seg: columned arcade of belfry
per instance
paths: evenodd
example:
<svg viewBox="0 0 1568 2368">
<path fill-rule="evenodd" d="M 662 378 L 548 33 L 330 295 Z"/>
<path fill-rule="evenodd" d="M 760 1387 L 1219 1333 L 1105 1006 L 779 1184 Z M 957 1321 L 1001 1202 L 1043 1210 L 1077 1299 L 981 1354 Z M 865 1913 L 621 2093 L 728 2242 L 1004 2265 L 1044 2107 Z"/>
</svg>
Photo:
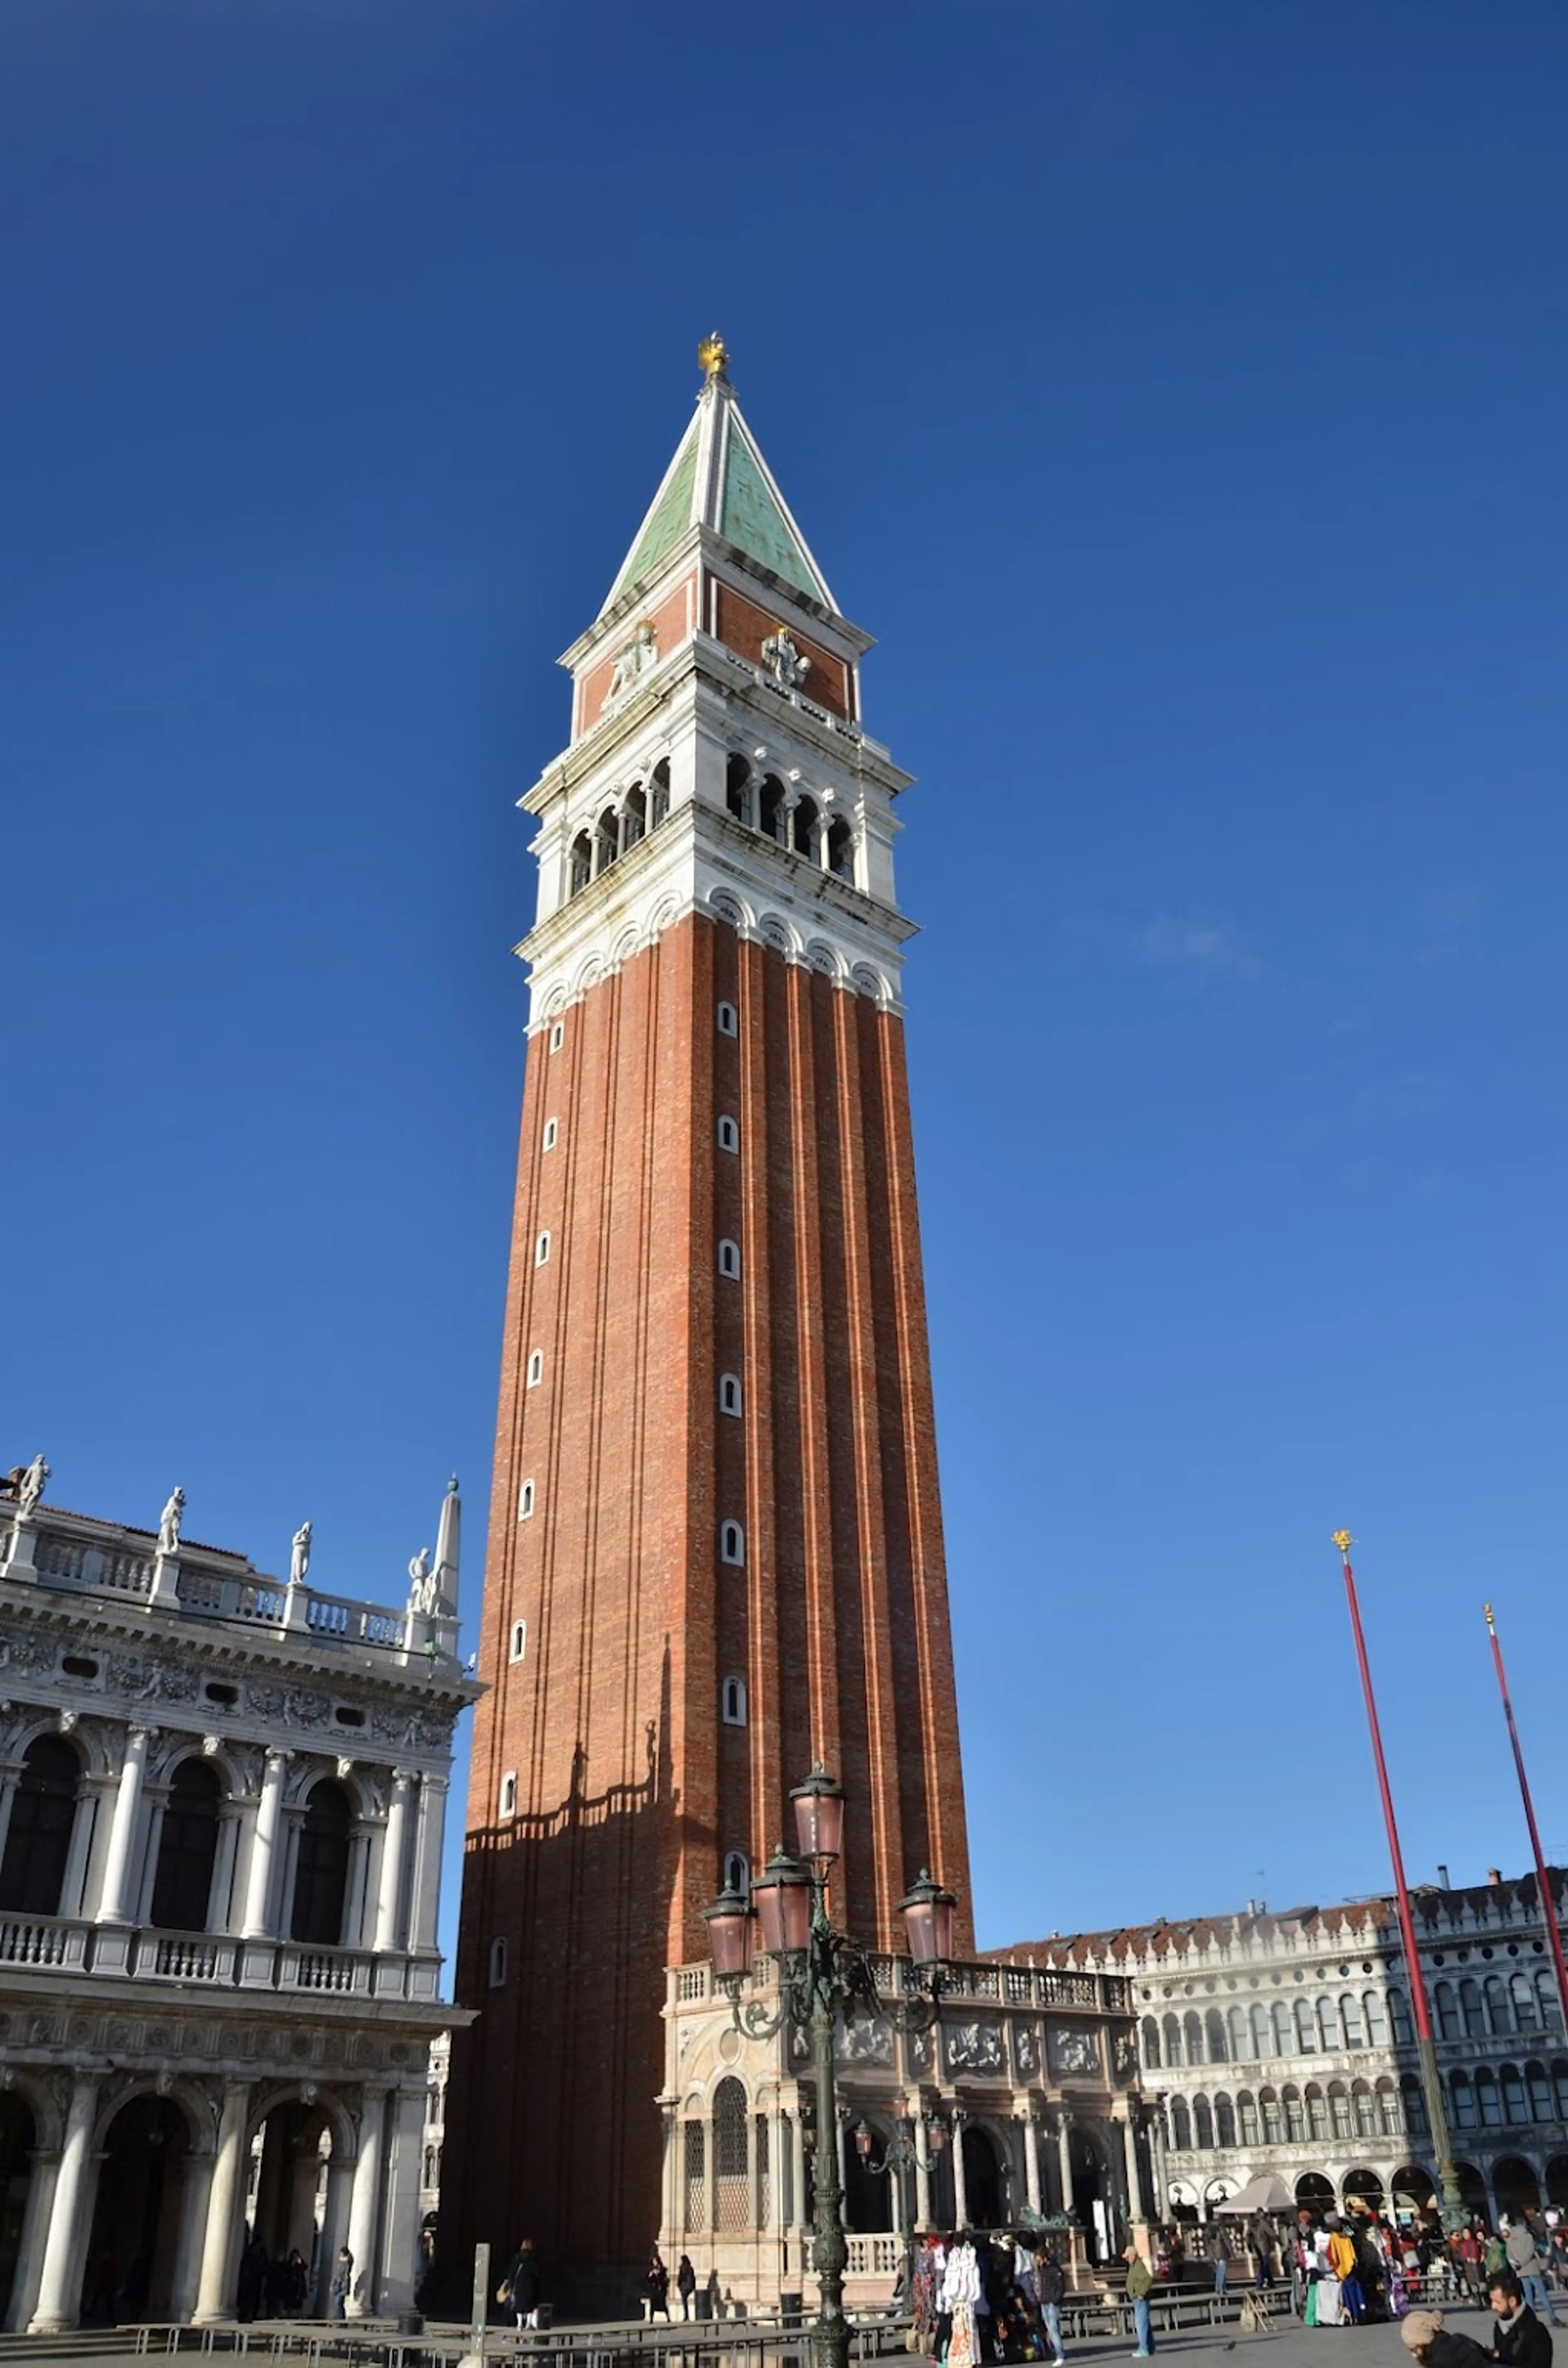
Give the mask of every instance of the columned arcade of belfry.
<svg viewBox="0 0 1568 2368">
<path fill-rule="evenodd" d="M 333 2263 L 346 2243 L 354 2258 L 347 2313 L 360 2318 L 409 2308 L 416 2272 L 428 2051 L 455 2013 L 440 2001 L 436 1916 L 454 1722 L 477 1691 L 456 1658 L 459 1506 L 454 1481 L 442 1504 L 436 1544 L 410 1562 L 405 1600 L 369 1602 L 318 1586 L 308 1520 L 292 1539 L 288 1578 L 267 1577 L 241 1554 L 185 1542 L 183 1494 L 172 1492 L 156 1531 L 58 1510 L 46 1499 L 50 1467 L 38 1456 L 0 1489 L 0 2323 L 35 2334 L 132 2318 L 217 2324 L 234 2317 L 247 2262 L 299 2256 L 311 2314 L 326 2316 Z"/>
</svg>

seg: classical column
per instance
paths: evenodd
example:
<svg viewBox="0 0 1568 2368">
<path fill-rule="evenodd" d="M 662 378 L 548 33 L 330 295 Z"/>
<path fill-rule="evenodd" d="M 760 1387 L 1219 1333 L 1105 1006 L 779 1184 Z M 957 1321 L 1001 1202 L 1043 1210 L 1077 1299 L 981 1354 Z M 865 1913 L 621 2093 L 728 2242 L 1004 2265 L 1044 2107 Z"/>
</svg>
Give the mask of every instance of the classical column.
<svg viewBox="0 0 1568 2368">
<path fill-rule="evenodd" d="M 385 2111 L 389 2090 L 384 2088 L 367 2088 L 363 2092 L 358 2159 L 355 2166 L 350 2205 L 348 2243 L 354 2260 L 353 2285 L 348 2305 L 348 2316 L 361 2318 L 373 2315 L 376 2304 L 376 2253 L 381 2214 Z"/>
<path fill-rule="evenodd" d="M 414 1780 L 411 1771 L 400 1769 L 393 1771 L 381 1870 L 381 1877 L 372 1945 L 378 1954 L 397 1950 L 402 1915 L 409 1804 Z"/>
<path fill-rule="evenodd" d="M 325 2318 L 329 2310 L 331 2280 L 338 2250 L 347 2238 L 355 2164 L 340 2158 L 335 2152 L 329 2158 L 327 2186 L 318 2263 L 317 2283 L 312 2304 L 313 2316 Z"/>
<path fill-rule="evenodd" d="M 78 1795 L 59 1910 L 61 1918 L 81 1917 L 87 1886 L 90 1856 L 102 1826 L 102 1803 L 113 1793 L 113 1779 L 87 1776 Z M 75 1722 L 74 1713 L 66 1713 L 60 1723 L 63 1733 Z"/>
<path fill-rule="evenodd" d="M 97 2164 L 90 2149 L 98 2092 L 98 2075 L 80 2070 L 74 2077 L 51 2213 L 45 2242 L 38 2303 L 27 2332 L 39 2334 L 62 2331 L 76 2326 L 83 2248 L 92 2215 L 97 2182 Z"/>
<path fill-rule="evenodd" d="M 171 2281 L 170 2317 L 177 2321 L 188 2319 L 195 2310 L 205 2233 L 209 2217 L 216 2159 L 214 2152 L 187 2155 L 184 2166 L 180 2214 Z"/>
<path fill-rule="evenodd" d="M 1168 2169 L 1165 2154 L 1165 2136 L 1163 2112 L 1157 2106 L 1152 2116 L 1150 2125 L 1150 2147 L 1154 2192 L 1153 2208 L 1155 2218 L 1163 2219 L 1168 2208 L 1169 2185 Z"/>
<path fill-rule="evenodd" d="M 928 2129 L 917 2098 L 912 2105 L 913 2141 L 915 2157 L 915 2225 L 918 2229 L 929 2229 L 932 2225 L 930 2186 L 931 2163 Z"/>
<path fill-rule="evenodd" d="M 1141 2161 L 1139 2153 L 1137 2123 L 1133 2111 L 1130 2106 L 1122 2124 L 1126 2169 L 1129 2216 L 1131 2220 L 1142 2221 L 1147 2217 Z"/>
<path fill-rule="evenodd" d="M 59 2152 L 36 2148 L 31 2152 L 29 2182 L 19 2240 L 9 2309 L 5 2331 L 15 2333 L 26 2328 L 32 2316 L 40 2280 L 46 2232 L 51 2223 L 60 2157 Z"/>
<path fill-rule="evenodd" d="M 230 2316 L 233 2279 L 244 2188 L 246 2123 L 250 2092 L 249 2084 L 225 2081 L 202 2245 L 194 2323 L 210 2326 Z"/>
<path fill-rule="evenodd" d="M 956 2107 L 951 2115 L 951 2147 L 954 2190 L 955 2227 L 960 2233 L 968 2226 L 967 2191 L 962 2141 L 965 2116 Z"/>
<path fill-rule="evenodd" d="M 412 2306 L 417 2270 L 421 2173 L 426 2097 L 423 2087 L 397 2091 L 393 2099 L 392 2136 L 383 2183 L 384 2196 L 382 2257 L 386 2272 L 377 2299 L 381 2316 L 397 2315 Z"/>
<path fill-rule="evenodd" d="M 283 1791 L 290 1753 L 268 1748 L 252 1839 L 241 1930 L 243 1938 L 261 1940 L 271 1936 L 269 1915 L 272 1877 L 281 1817 Z"/>
<path fill-rule="evenodd" d="M 1058 2116 L 1058 2140 L 1059 2171 L 1062 2192 L 1062 2212 L 1070 2216 L 1074 2211 L 1073 2170 L 1071 2143 L 1072 2123 L 1069 2115 L 1063 2110 Z"/>
<path fill-rule="evenodd" d="M 1033 2112 L 1027 2109 L 1022 2116 L 1025 2171 L 1027 2201 L 1030 2210 L 1038 2214 L 1041 2212 L 1041 2190 L 1039 2148 L 1039 2125 Z"/>
<path fill-rule="evenodd" d="M 128 1922 L 132 1847 L 137 1826 L 151 1730 L 133 1725 L 128 1729 L 125 1754 L 118 1785 L 102 1881 L 98 1921 L 109 1923 Z"/>
<path fill-rule="evenodd" d="M 449 1782 L 446 1776 L 427 1773 L 421 1776 L 415 1842 L 414 1900 L 408 1940 L 410 1948 L 420 1952 L 436 1950 L 441 1864 Z"/>
<path fill-rule="evenodd" d="M 13 1806 L 21 1770 L 18 1763 L 11 1762 L 0 1769 L 0 1854 L 4 1851 Z"/>
</svg>

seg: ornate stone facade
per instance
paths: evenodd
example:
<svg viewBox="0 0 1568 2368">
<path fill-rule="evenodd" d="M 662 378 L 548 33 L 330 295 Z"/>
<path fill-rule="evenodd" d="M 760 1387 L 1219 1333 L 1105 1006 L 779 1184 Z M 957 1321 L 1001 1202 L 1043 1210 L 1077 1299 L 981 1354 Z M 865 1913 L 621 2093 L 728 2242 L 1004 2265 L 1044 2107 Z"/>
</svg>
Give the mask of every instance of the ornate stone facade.
<svg viewBox="0 0 1568 2368">
<path fill-rule="evenodd" d="M 454 1721 L 478 1691 L 455 1659 L 458 1497 L 444 1502 L 436 1581 L 403 1609 L 332 1596 L 308 1584 L 298 1547 L 292 1581 L 272 1580 L 238 1554 L 181 1543 L 175 1497 L 157 1534 L 31 1503 L 17 1474 L 0 1508 L 0 2304 L 6 2328 L 42 2333 L 111 2315 L 218 2322 L 233 2314 L 246 2244 L 282 2260 L 297 2247 L 324 2313 L 331 2262 L 345 2241 L 355 2255 L 351 2316 L 406 2307 L 414 2287 L 428 2049 L 453 2012 L 438 2000 L 437 1895 Z"/>
<path fill-rule="evenodd" d="M 980 1964 L 949 1966 L 934 2024 L 903 2032 L 887 2018 L 860 2017 L 839 2030 L 836 2072 L 851 2305 L 886 2302 L 902 2252 L 897 2229 L 1012 2226 L 1027 2214 L 1075 2216 L 1081 2237 L 1062 2249 L 1078 2265 L 1107 2258 L 1148 2213 L 1153 2163 L 1138 2072 L 1130 1984 L 1119 1976 Z M 705 1964 L 671 1969 L 665 2008 L 665 2174 L 661 2248 L 668 2264 L 687 2252 L 705 2283 L 710 2266 L 737 2304 L 775 2305 L 786 2291 L 812 2292 L 810 2165 L 817 2138 L 809 2033 L 790 2022 L 767 2040 L 745 2036 Z M 912 1970 L 904 1958 L 873 1959 L 878 1992 L 892 2004 L 903 1993 Z M 899 2101 L 915 2164 L 903 2175 L 880 2169 L 899 2122 Z M 777 2005 L 776 1975 L 762 1960 L 743 1994 L 745 2004 Z"/>
</svg>

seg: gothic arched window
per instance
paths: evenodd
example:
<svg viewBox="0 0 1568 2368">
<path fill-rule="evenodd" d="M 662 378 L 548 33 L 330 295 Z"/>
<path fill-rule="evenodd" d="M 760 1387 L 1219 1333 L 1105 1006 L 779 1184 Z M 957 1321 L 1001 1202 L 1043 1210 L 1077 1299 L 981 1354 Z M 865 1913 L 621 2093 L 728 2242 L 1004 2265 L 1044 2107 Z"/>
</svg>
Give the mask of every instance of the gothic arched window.
<svg viewBox="0 0 1568 2368">
<path fill-rule="evenodd" d="M 1173 2100 L 1171 2107 L 1173 2146 L 1176 2151 L 1187 2151 L 1191 2149 L 1192 2138 L 1189 2111 L 1186 2099 L 1177 2095 Z"/>
<path fill-rule="evenodd" d="M 1144 2068 L 1158 2069 L 1162 2067 L 1162 2060 L 1158 2024 L 1153 2016 L 1145 2016 L 1141 2026 L 1141 2033 Z"/>
<path fill-rule="evenodd" d="M 322 1780 L 312 1787 L 299 1835 L 290 1930 L 291 1939 L 313 1946 L 336 1946 L 342 1943 L 352 1817 L 350 1800 L 341 1785 L 331 1780 Z"/>
<path fill-rule="evenodd" d="M 744 1727 L 747 1723 L 747 1697 L 744 1679 L 732 1675 L 723 1679 L 722 1687 L 722 1718 L 723 1724 Z"/>
<path fill-rule="evenodd" d="M 27 1748 L 14 1797 L 0 1871 L 0 1910 L 28 1915 L 56 1916 L 60 1912 L 75 1817 L 82 1767 L 73 1746 L 59 1735 L 36 1736 Z"/>
<path fill-rule="evenodd" d="M 1216 2096 L 1214 2102 L 1216 2139 L 1220 2147 L 1233 2147 L 1237 2142 L 1234 2103 L 1229 2093 L 1221 2093 Z"/>
<path fill-rule="evenodd" d="M 1227 2037 L 1223 2016 L 1218 2008 L 1210 2008 L 1205 2014 L 1205 2029 L 1208 2060 L 1212 2063 L 1222 2063 L 1228 2059 Z"/>
<path fill-rule="evenodd" d="M 176 1770 L 162 1820 L 151 1912 L 152 1923 L 160 1930 L 198 1932 L 207 1930 L 218 1839 L 222 1787 L 212 1766 L 203 1759 L 187 1758 Z"/>
<path fill-rule="evenodd" d="M 744 1531 L 738 1521 L 727 1520 L 722 1524 L 720 1534 L 720 1557 L 724 1563 L 734 1565 L 744 1565 L 745 1557 Z"/>
</svg>

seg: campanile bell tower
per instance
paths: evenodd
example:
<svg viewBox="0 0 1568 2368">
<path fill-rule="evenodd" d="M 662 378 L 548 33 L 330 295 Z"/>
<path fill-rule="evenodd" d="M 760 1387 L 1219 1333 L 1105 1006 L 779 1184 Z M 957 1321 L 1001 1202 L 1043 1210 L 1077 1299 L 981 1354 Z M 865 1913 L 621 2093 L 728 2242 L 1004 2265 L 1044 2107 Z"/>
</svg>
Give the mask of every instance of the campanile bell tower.
<svg viewBox="0 0 1568 2368">
<path fill-rule="evenodd" d="M 693 416 L 599 615 L 562 660 L 573 678 L 572 739 L 520 803 L 535 822 L 538 913 L 523 946 L 532 1000 L 500 1395 L 458 1969 L 458 1998 L 480 2015 L 456 2049 L 442 2237 L 491 2239 L 503 2261 L 525 2232 L 555 2273 L 641 2266 L 659 2228 L 665 1966 L 706 1956 L 699 1910 L 729 1880 L 744 1885 L 785 1830 L 788 1790 L 820 1758 L 847 1790 L 851 1842 L 835 1890 L 836 1915 L 869 1946 L 900 1946 L 896 1901 L 926 1865 L 968 1901 L 967 1853 L 900 996 L 906 921 L 894 895 L 895 801 L 911 781 L 861 725 L 859 670 L 870 641 L 843 616 L 741 413 L 715 336 Z"/>
</svg>

